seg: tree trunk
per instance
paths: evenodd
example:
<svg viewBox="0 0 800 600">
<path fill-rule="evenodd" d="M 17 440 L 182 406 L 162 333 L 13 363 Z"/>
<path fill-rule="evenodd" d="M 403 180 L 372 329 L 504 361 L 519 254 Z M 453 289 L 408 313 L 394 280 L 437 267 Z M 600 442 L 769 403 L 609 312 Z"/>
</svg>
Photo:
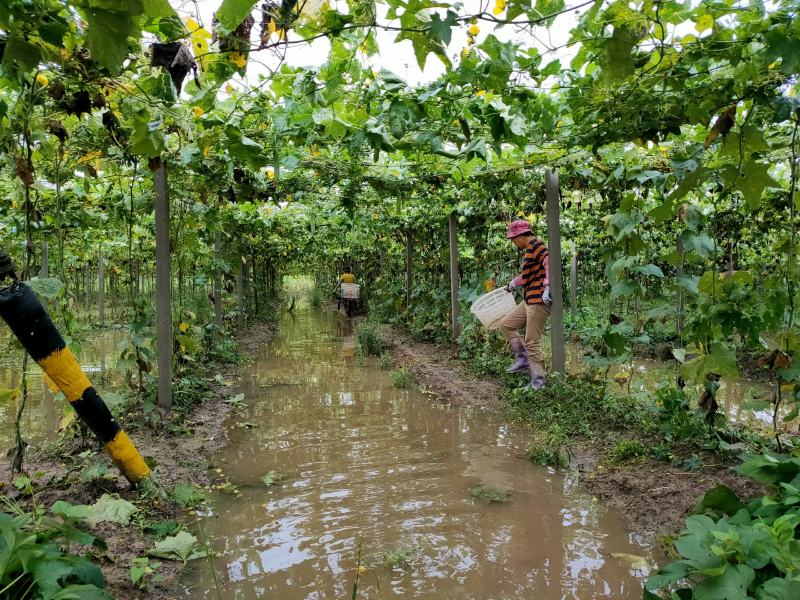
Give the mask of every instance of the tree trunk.
<svg viewBox="0 0 800 600">
<path fill-rule="evenodd" d="M 557 172 L 547 169 L 546 174 L 547 218 L 550 288 L 552 303 L 550 308 L 551 312 L 551 337 L 553 368 L 554 372 L 565 373 L 565 359 L 563 313 L 562 276 L 559 206 L 560 198 L 558 176 Z"/>
<path fill-rule="evenodd" d="M 156 265 L 156 312 L 157 334 L 158 390 L 158 405 L 170 411 L 172 403 L 172 375 L 171 366 L 173 349 L 172 336 L 171 307 L 170 231 L 169 202 L 166 164 L 161 161 L 155 173 L 155 195 Z"/>
</svg>

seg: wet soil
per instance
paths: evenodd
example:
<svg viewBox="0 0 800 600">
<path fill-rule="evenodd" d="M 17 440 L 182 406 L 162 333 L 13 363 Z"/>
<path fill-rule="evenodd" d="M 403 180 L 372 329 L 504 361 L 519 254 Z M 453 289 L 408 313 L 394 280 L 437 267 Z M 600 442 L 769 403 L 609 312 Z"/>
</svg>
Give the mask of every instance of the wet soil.
<svg viewBox="0 0 800 600">
<path fill-rule="evenodd" d="M 504 408 L 500 397 L 502 386 L 498 379 L 479 379 L 470 374 L 462 362 L 455 357 L 455 349 L 447 346 L 415 341 L 399 327 L 392 327 L 387 329 L 393 361 L 400 366 L 406 367 L 420 383 L 424 389 L 436 395 L 440 400 L 452 404 L 499 412 Z"/>
<path fill-rule="evenodd" d="M 607 505 L 615 508 L 621 512 L 628 527 L 649 542 L 656 543 L 659 536 L 675 534 L 682 529 L 685 518 L 703 494 L 717 485 L 723 484 L 734 490 L 742 498 L 749 498 L 764 494 L 764 488 L 754 480 L 739 476 L 732 470 L 734 465 L 715 465 L 703 467 L 694 471 L 685 471 L 671 467 L 668 463 L 651 460 L 610 468 L 598 463 L 600 456 L 596 449 L 588 447 L 579 447 L 576 452 L 574 465 L 580 475 L 579 481 L 594 495 Z"/>
<path fill-rule="evenodd" d="M 157 464 L 155 471 L 158 481 L 168 492 L 181 482 L 204 485 L 220 483 L 221 479 L 210 460 L 214 453 L 227 443 L 228 431 L 223 425 L 232 407 L 222 399 L 229 397 L 246 365 L 230 365 L 208 374 L 213 395 L 171 427 L 168 419 L 159 430 L 137 424 L 142 414 L 131 413 L 121 420 L 123 427 L 146 460 L 153 459 Z M 36 505 L 49 506 L 59 499 L 74 504 L 91 504 L 104 493 L 112 493 L 137 504 L 144 515 L 143 525 L 171 519 L 180 520 L 185 511 L 171 502 L 142 498 L 121 475 L 114 479 L 95 479 L 89 482 L 82 481 L 78 474 L 90 464 L 78 455 L 87 450 L 95 451 L 98 460 L 106 460 L 103 450 L 92 437 L 86 440 L 75 439 L 62 444 L 30 449 L 25 462 L 25 471 L 34 476 Z M 158 572 L 165 580 L 145 590 L 136 589 L 130 582 L 131 558 L 144 555 L 154 544 L 154 538 L 145 534 L 138 525 L 121 526 L 113 524 L 102 524 L 88 529 L 103 538 L 109 549 L 100 563 L 106 580 L 106 589 L 115 599 L 152 598 L 172 598 L 176 580 L 183 568 L 182 563 L 164 560 Z M 255 324 L 238 337 L 240 351 L 248 356 L 269 341 L 275 331 L 272 324 Z M 7 474 L 9 470 L 8 457 L 0 457 L 0 473 Z M 213 380 L 219 373 L 227 386 Z M 0 481 L 0 492 L 6 491 Z"/>
<path fill-rule="evenodd" d="M 609 506 L 620 511 L 628 528 L 651 545 L 656 545 L 658 536 L 676 533 L 682 529 L 684 518 L 704 493 L 720 482 L 735 490 L 744 499 L 764 493 L 760 485 L 733 472 L 734 464 L 712 465 L 688 472 L 672 467 L 667 463 L 650 460 L 611 468 L 602 463 L 606 448 L 579 442 L 574 449 L 575 454 L 573 465 L 580 481 L 588 491 Z M 463 362 L 455 358 L 453 350 L 441 345 L 415 341 L 400 329 L 392 328 L 390 337 L 393 341 L 391 351 L 393 358 L 410 370 L 424 388 L 432 390 L 445 402 L 503 413 L 504 409 L 500 396 L 501 384 L 497 378 L 477 379 L 469 373 Z M 709 462 L 719 462 L 715 457 Z"/>
</svg>

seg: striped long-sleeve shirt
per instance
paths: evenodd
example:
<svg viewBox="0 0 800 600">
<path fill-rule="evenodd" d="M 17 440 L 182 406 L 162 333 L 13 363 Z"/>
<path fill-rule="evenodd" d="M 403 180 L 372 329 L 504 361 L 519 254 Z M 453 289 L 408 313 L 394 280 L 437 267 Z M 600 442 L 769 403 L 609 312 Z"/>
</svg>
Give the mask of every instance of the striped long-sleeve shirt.
<svg viewBox="0 0 800 600">
<path fill-rule="evenodd" d="M 515 285 L 524 287 L 524 298 L 527 305 L 543 304 L 542 296 L 545 287 L 549 285 L 549 256 L 547 247 L 542 241 L 533 237 L 525 250 L 522 262 L 522 272 L 514 280 Z"/>
</svg>

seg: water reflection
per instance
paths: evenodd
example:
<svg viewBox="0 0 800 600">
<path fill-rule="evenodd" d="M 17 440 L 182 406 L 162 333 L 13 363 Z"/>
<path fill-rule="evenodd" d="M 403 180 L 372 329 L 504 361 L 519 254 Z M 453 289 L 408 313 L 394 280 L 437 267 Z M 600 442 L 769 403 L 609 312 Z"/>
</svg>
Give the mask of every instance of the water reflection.
<svg viewBox="0 0 800 600">
<path fill-rule="evenodd" d="M 24 439 L 29 443 L 36 444 L 56 439 L 59 421 L 64 413 L 65 401 L 54 401 L 54 394 L 50 389 L 41 370 L 36 363 L 29 359 L 27 374 L 28 397 L 21 425 Z M 117 355 L 117 346 L 127 335 L 125 331 L 111 330 L 102 333 L 90 335 L 77 352 L 82 367 L 97 388 L 102 391 L 121 383 L 121 375 L 113 370 Z M 22 352 L 12 350 L 3 353 L 0 369 L 0 388 L 13 389 L 21 385 Z M 14 433 L 14 423 L 19 403 L 0 403 L 0 448 L 3 452 L 13 445 Z M 0 348 L 9 348 L 9 339 L 5 337 L 0 340 Z"/>
<path fill-rule="evenodd" d="M 316 599 L 350 597 L 360 542 L 363 567 L 358 598 L 514 598 L 640 598 L 642 573 L 634 573 L 608 553 L 644 554 L 643 548 L 630 540 L 620 519 L 562 477 L 518 457 L 518 449 L 526 446 L 528 435 L 495 417 L 444 407 L 415 390 L 394 390 L 388 385 L 388 374 L 371 363 L 361 367 L 351 363 L 340 337 L 351 333 L 336 316 L 302 311 L 282 324 L 279 337 L 257 360 L 243 388 L 248 403 L 244 414 L 235 418 L 259 424 L 256 430 L 231 429 L 231 444 L 215 458 L 243 494 L 218 498 L 217 516 L 206 524 L 221 557 L 222 597 Z M 186 598 L 216 597 L 213 580 L 204 563 L 197 561 L 185 581 Z M 478 484 L 512 492 L 510 502 L 490 505 L 473 499 L 468 490 Z M 266 489 L 258 479 L 272 468 L 288 475 L 286 483 Z M 407 566 L 387 565 L 384 556 L 401 550 L 409 557 Z"/>
<path fill-rule="evenodd" d="M 771 427 L 772 415 L 770 411 L 746 409 L 747 403 L 755 399 L 770 400 L 771 392 L 768 384 L 743 378 L 737 379 L 722 378 L 717 396 L 720 411 L 730 421 L 736 423 L 745 423 L 761 427 Z M 674 385 L 679 373 L 675 363 L 641 358 L 635 358 L 630 362 L 612 367 L 610 374 L 609 392 L 619 394 L 653 391 L 660 385 L 665 384 Z M 574 375 L 585 371 L 589 368 L 582 362 L 583 349 L 579 345 L 572 343 L 567 345 L 566 360 L 567 372 Z M 690 398 L 698 399 L 702 393 L 702 386 L 689 385 L 687 388 Z M 787 406 L 784 411 L 788 414 L 791 408 Z"/>
</svg>

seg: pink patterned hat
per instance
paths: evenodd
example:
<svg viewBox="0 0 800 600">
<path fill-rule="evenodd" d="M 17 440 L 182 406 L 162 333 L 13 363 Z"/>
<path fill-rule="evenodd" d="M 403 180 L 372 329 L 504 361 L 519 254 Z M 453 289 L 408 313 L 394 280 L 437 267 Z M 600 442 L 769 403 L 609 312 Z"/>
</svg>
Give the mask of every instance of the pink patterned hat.
<svg viewBox="0 0 800 600">
<path fill-rule="evenodd" d="M 515 220 L 508 226 L 507 237 L 509 240 L 520 235 L 527 234 L 531 233 L 531 228 L 529 223 L 525 220 Z"/>
</svg>

